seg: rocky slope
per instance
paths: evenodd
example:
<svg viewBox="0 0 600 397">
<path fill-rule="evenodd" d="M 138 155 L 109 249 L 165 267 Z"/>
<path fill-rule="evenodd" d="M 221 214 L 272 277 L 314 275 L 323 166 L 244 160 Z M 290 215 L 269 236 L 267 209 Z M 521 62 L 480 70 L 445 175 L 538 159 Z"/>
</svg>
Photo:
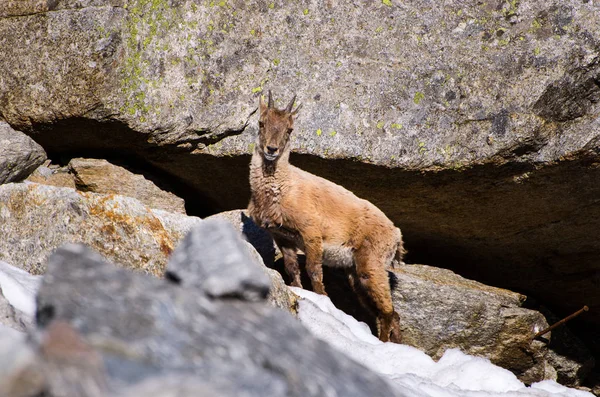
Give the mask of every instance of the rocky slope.
<svg viewBox="0 0 600 397">
<path fill-rule="evenodd" d="M 245 206 L 248 200 L 247 155 L 252 151 L 257 97 L 268 88 L 274 89 L 278 103 L 285 103 L 296 92 L 304 106 L 294 134 L 295 163 L 342 184 L 381 207 L 404 230 L 412 261 L 447 266 L 472 278 L 527 293 L 565 315 L 587 303 L 594 311 L 600 309 L 600 296 L 596 287 L 600 243 L 592 238 L 599 226 L 599 171 L 600 23 L 594 2 L 568 1 L 535 1 L 447 2 L 438 7 L 422 1 L 343 2 L 334 0 L 290 4 L 278 1 L 60 0 L 49 2 L 9 2 L 0 15 L 0 118 L 32 136 L 56 160 L 91 154 L 139 167 L 185 197 L 188 209 L 198 216 Z M 582 319 L 582 330 L 600 325 L 597 315 Z"/>
<path fill-rule="evenodd" d="M 149 0 L 6 1 L 0 9 L 0 182 L 19 181 L 45 160 L 44 150 L 60 166 L 82 156 L 107 159 L 126 168 L 141 170 L 152 181 L 185 199 L 188 213 L 202 216 L 246 206 L 248 199 L 247 167 L 256 132 L 257 97 L 272 88 L 279 106 L 296 93 L 303 107 L 295 126 L 293 163 L 341 184 L 379 206 L 405 233 L 410 262 L 447 267 L 469 278 L 517 291 L 565 316 L 587 303 L 592 312 L 571 323 L 599 355 L 600 295 L 598 291 L 600 243 L 595 237 L 600 226 L 600 20 L 594 1 L 446 1 L 442 6 L 420 0 L 368 2 L 328 0 L 322 2 Z M 44 256 L 61 243 L 78 236 L 115 261 L 160 274 L 175 237 L 164 237 L 179 219 L 119 198 L 27 185 L 3 190 L 0 230 L 21 228 L 25 240 L 12 240 L 15 251 L 0 250 L 2 260 L 25 259 L 24 267 L 42 272 Z M 144 262 L 144 254 L 130 247 L 118 252 L 110 248 L 139 224 L 144 232 L 139 237 L 156 255 Z M 68 169 L 51 168 L 31 177 L 37 182 L 77 187 Z M 63 226 L 54 238 L 45 233 L 49 219 Z M 97 228 L 106 227 L 113 241 L 97 241 Z M 144 213 L 127 219 L 123 208 L 137 208 Z M 54 209 L 44 198 L 47 192 L 52 200 L 64 197 Z M 109 213 L 119 218 L 113 223 L 95 216 Z M 20 252 L 30 242 L 35 250 Z M 40 147 L 19 133 L 27 133 Z"/>
</svg>

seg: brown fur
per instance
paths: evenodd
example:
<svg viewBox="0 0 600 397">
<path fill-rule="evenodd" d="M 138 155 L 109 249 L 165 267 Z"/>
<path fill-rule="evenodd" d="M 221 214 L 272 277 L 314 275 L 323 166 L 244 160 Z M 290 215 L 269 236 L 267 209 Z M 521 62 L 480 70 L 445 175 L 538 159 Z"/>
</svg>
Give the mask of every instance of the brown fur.
<svg viewBox="0 0 600 397">
<path fill-rule="evenodd" d="M 297 259 L 297 249 L 304 251 L 306 258 L 306 268 L 315 292 L 326 295 L 323 283 L 322 265 L 346 267 L 353 288 L 360 287 L 372 301 L 378 311 L 379 337 L 382 341 L 392 340 L 399 342 L 399 330 L 398 317 L 393 308 L 387 267 L 394 267 L 394 262 L 402 263 L 403 248 L 402 235 L 384 213 L 368 201 L 359 198 L 341 186 L 295 167 L 289 163 L 290 147 L 289 137 L 293 129 L 293 118 L 298 110 L 292 111 L 294 100 L 283 110 L 274 108 L 270 91 L 268 106 L 260 100 L 260 114 L 258 143 L 255 147 L 250 167 L 251 200 L 249 206 L 249 214 L 256 223 L 270 231 L 283 254 L 286 271 L 291 278 L 293 286 L 302 287 Z"/>
</svg>

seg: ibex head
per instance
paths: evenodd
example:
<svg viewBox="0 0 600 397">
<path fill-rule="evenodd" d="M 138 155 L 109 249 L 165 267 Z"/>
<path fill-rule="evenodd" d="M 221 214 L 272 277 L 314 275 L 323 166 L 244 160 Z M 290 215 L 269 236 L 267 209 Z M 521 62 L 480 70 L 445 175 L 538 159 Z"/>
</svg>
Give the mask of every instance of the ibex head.
<svg viewBox="0 0 600 397">
<path fill-rule="evenodd" d="M 274 107 L 271 91 L 268 91 L 268 104 L 264 103 L 261 96 L 259 108 L 260 113 L 259 122 L 259 134 L 258 147 L 264 159 L 270 162 L 276 161 L 288 148 L 290 135 L 293 130 L 293 119 L 301 107 L 299 106 L 292 111 L 296 97 L 295 95 L 285 109 L 278 109 Z"/>
</svg>

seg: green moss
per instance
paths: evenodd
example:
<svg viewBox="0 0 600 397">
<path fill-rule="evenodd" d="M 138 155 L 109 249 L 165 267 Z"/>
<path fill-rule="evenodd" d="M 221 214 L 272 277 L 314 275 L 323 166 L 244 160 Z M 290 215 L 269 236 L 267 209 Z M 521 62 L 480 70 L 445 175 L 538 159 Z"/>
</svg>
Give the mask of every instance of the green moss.
<svg viewBox="0 0 600 397">
<path fill-rule="evenodd" d="M 147 74 L 150 62 L 147 58 L 149 52 L 160 51 L 161 47 L 156 43 L 158 38 L 165 35 L 170 25 L 170 21 L 176 17 L 176 12 L 169 4 L 167 0 L 135 0 L 130 3 L 128 8 L 129 12 L 126 23 L 127 32 L 126 36 L 127 56 L 121 70 L 121 91 L 125 99 L 124 104 L 121 110 L 131 115 L 138 115 L 140 123 L 147 120 L 146 115 L 152 110 L 147 103 L 146 93 L 142 88 L 144 84 L 156 86 L 155 82 L 148 79 Z"/>
<path fill-rule="evenodd" d="M 538 47 L 536 47 L 533 52 L 535 53 L 533 54 L 537 56 L 540 55 L 541 51 L 542 50 Z"/>
<path fill-rule="evenodd" d="M 253 152 L 255 147 L 255 143 L 250 143 L 248 146 L 248 152 L 251 153 Z"/>
<path fill-rule="evenodd" d="M 256 87 L 251 89 L 252 93 L 259 93 L 263 91 L 263 88 L 260 86 Z"/>
<path fill-rule="evenodd" d="M 275 66 L 279 66 L 280 62 L 280 59 L 277 58 L 273 60 L 273 63 Z"/>
<path fill-rule="evenodd" d="M 541 22 L 537 19 L 534 19 L 531 24 L 532 29 L 536 30 L 541 28 L 542 26 Z"/>
<path fill-rule="evenodd" d="M 391 128 L 394 128 L 399 130 L 403 128 L 403 125 L 398 123 L 392 123 L 391 126 Z"/>
<path fill-rule="evenodd" d="M 390 0 L 382 0 L 382 3 L 387 6 L 392 6 L 392 1 Z"/>
<path fill-rule="evenodd" d="M 376 126 L 379 129 L 383 129 L 383 128 L 385 124 L 383 121 L 379 121 Z"/>
<path fill-rule="evenodd" d="M 332 131 L 328 134 L 332 137 L 333 137 L 338 133 L 336 131 Z"/>
<path fill-rule="evenodd" d="M 268 8 L 273 9 L 275 8 L 275 4 L 274 3 L 270 3 L 268 6 Z"/>
<path fill-rule="evenodd" d="M 425 97 L 425 96 L 422 92 L 418 91 L 414 94 L 414 98 L 413 99 L 414 103 L 418 105 Z"/>
<path fill-rule="evenodd" d="M 316 134 L 317 136 L 321 136 L 322 135 L 322 131 L 321 129 L 317 129 Z"/>
<path fill-rule="evenodd" d="M 506 18 L 516 15 L 517 9 L 519 5 L 520 0 L 506 0 L 505 2 L 506 6 L 503 9 L 503 13 Z"/>
<path fill-rule="evenodd" d="M 303 12 L 304 15 L 308 15 L 309 13 L 309 9 L 307 8 L 308 9 L 304 9 Z"/>
<path fill-rule="evenodd" d="M 380 26 L 376 28 L 375 31 L 377 33 L 379 33 L 383 32 L 384 28 L 381 26 Z"/>
</svg>

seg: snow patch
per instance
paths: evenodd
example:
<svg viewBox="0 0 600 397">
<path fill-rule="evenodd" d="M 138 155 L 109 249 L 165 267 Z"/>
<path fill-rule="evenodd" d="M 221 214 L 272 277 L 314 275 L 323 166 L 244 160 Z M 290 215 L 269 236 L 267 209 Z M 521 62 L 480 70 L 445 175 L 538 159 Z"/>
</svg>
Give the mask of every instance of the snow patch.
<svg viewBox="0 0 600 397">
<path fill-rule="evenodd" d="M 23 270 L 8 264 L 0 260 L 0 289 L 3 295 L 14 308 L 24 313 L 29 317 L 33 317 L 35 313 L 35 297 L 41 282 L 41 276 L 35 276 L 30 274 Z"/>
<path fill-rule="evenodd" d="M 298 315 L 301 322 L 317 337 L 325 341 L 358 362 L 390 379 L 401 391 L 415 397 L 594 397 L 591 393 L 565 387 L 553 381 L 543 381 L 527 387 L 511 372 L 495 365 L 485 358 L 469 356 L 456 349 L 448 349 L 437 363 L 418 349 L 405 345 L 382 342 L 372 335 L 368 326 L 337 309 L 328 297 L 295 287 L 291 287 L 292 291 L 300 297 Z"/>
</svg>

